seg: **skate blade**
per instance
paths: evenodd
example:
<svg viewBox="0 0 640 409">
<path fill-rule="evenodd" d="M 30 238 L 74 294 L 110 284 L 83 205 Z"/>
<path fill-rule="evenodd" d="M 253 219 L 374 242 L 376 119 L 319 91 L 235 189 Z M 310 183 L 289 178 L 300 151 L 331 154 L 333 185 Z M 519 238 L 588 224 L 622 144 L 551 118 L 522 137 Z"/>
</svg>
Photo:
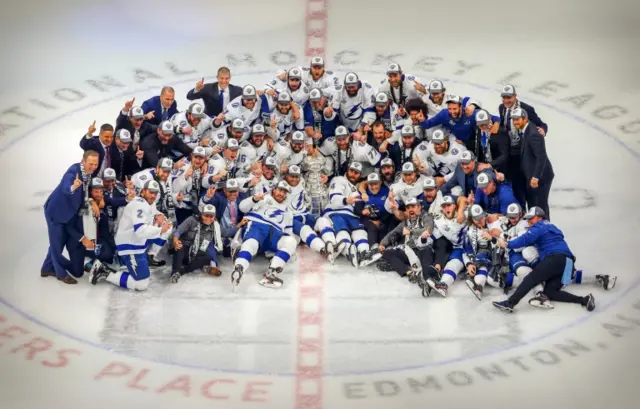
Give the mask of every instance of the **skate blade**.
<svg viewBox="0 0 640 409">
<path fill-rule="evenodd" d="M 276 282 L 271 282 L 267 280 L 261 280 L 260 279 L 259 284 L 267 288 L 281 288 L 283 284 L 284 283 Z"/>
<path fill-rule="evenodd" d="M 533 302 L 529 301 L 529 305 L 536 308 L 540 309 L 549 310 L 554 309 L 554 306 L 550 303 L 549 302 L 545 303 L 541 303 L 536 300 Z"/>
<path fill-rule="evenodd" d="M 382 254 L 381 253 L 377 253 L 366 260 L 363 260 L 359 265 L 362 267 L 370 265 L 375 262 L 379 260 L 382 256 Z"/>
<path fill-rule="evenodd" d="M 609 284 L 608 288 L 605 288 L 606 291 L 608 291 L 614 288 L 616 284 L 617 280 L 617 276 L 614 276 L 609 278 Z"/>
<path fill-rule="evenodd" d="M 481 295 L 480 295 L 475 291 L 473 287 L 475 285 L 471 282 L 470 281 L 466 281 L 467 286 L 479 301 L 481 301 L 482 300 Z"/>
<path fill-rule="evenodd" d="M 436 288 L 436 284 L 429 281 L 427 281 L 427 284 L 435 291 L 444 298 L 446 298 L 446 292 L 443 290 Z"/>
<path fill-rule="evenodd" d="M 429 286 L 424 286 L 426 287 L 422 287 L 422 296 L 425 298 L 429 298 L 430 296 Z"/>
</svg>

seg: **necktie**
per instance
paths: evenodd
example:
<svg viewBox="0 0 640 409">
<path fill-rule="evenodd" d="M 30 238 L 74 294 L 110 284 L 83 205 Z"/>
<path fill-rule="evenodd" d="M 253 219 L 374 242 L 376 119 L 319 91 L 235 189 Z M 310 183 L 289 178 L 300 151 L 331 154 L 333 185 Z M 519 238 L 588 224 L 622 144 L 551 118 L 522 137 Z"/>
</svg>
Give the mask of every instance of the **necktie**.
<svg viewBox="0 0 640 409">
<path fill-rule="evenodd" d="M 220 90 L 219 95 L 219 103 L 221 107 L 222 110 L 224 110 L 224 91 L 222 90 Z"/>
<path fill-rule="evenodd" d="M 111 155 L 110 146 L 107 146 L 105 150 L 106 154 L 105 158 L 106 168 L 111 168 Z"/>
<path fill-rule="evenodd" d="M 120 150 L 119 149 L 120 165 L 120 170 L 117 176 L 118 178 L 118 180 L 120 180 L 124 178 L 123 172 L 124 164 L 124 153 Z"/>
<path fill-rule="evenodd" d="M 162 121 L 164 121 L 168 120 L 168 111 L 167 109 L 163 107 L 162 110 Z"/>
<path fill-rule="evenodd" d="M 236 224 L 236 219 L 237 215 L 236 214 L 236 210 L 235 206 L 236 206 L 235 202 L 229 202 L 229 209 L 231 221 L 234 224 Z"/>
<path fill-rule="evenodd" d="M 510 116 L 511 110 L 509 109 L 506 110 L 505 121 L 505 127 L 509 132 L 511 129 Z"/>
</svg>

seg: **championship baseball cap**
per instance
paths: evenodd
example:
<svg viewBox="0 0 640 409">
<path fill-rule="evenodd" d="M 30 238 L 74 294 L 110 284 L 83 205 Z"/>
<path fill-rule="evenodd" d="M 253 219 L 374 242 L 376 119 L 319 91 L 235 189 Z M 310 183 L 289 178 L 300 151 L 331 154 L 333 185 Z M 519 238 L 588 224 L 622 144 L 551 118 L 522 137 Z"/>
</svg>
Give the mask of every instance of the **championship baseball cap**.
<svg viewBox="0 0 640 409">
<path fill-rule="evenodd" d="M 460 161 L 461 163 L 466 164 L 467 164 L 475 160 L 476 158 L 472 151 L 466 150 L 461 154 Z"/>
<path fill-rule="evenodd" d="M 263 163 L 264 166 L 272 168 L 277 168 L 277 166 L 275 158 L 270 156 L 265 159 Z"/>
<path fill-rule="evenodd" d="M 404 137 L 414 137 L 415 135 L 415 130 L 413 126 L 411 125 L 404 125 L 401 129 L 401 136 Z"/>
<path fill-rule="evenodd" d="M 446 100 L 445 103 L 454 103 L 461 104 L 461 99 L 459 96 L 455 95 L 449 95 Z"/>
<path fill-rule="evenodd" d="M 520 215 L 522 211 L 521 206 L 517 203 L 511 203 L 507 208 L 506 214 L 505 214 L 508 218 L 521 216 Z"/>
<path fill-rule="evenodd" d="M 206 215 L 216 215 L 216 210 L 214 205 L 210 204 L 205 204 L 202 209 L 201 212 L 201 214 Z"/>
<path fill-rule="evenodd" d="M 239 149 L 239 145 L 238 140 L 231 138 L 229 139 L 228 139 L 226 144 L 226 148 L 232 150 L 237 150 Z"/>
<path fill-rule="evenodd" d="M 238 191 L 240 188 L 238 181 L 235 179 L 229 179 L 226 181 L 225 188 L 228 191 L 234 192 L 232 191 Z"/>
<path fill-rule="evenodd" d="M 537 206 L 534 206 L 529 209 L 524 216 L 524 219 L 528 220 L 538 216 L 543 217 L 545 217 L 545 213 L 543 209 Z"/>
<path fill-rule="evenodd" d="M 283 92 L 280 92 L 277 97 L 277 103 L 280 104 L 290 104 L 292 101 L 291 95 L 287 92 Z"/>
<path fill-rule="evenodd" d="M 115 137 L 119 139 L 120 139 L 121 142 L 126 143 L 131 143 L 132 141 L 131 133 L 126 129 L 120 129 L 116 132 Z"/>
<path fill-rule="evenodd" d="M 395 165 L 392 159 L 390 158 L 384 158 L 381 162 L 381 167 L 387 166 L 391 166 L 394 167 Z"/>
<path fill-rule="evenodd" d="M 323 95 L 321 90 L 317 88 L 315 88 L 311 90 L 309 94 L 309 100 L 312 102 L 316 102 L 320 101 Z"/>
<path fill-rule="evenodd" d="M 507 84 L 502 88 L 501 95 L 503 97 L 510 97 L 515 95 L 516 93 L 515 87 L 513 85 Z"/>
<path fill-rule="evenodd" d="M 432 133 L 431 140 L 434 144 L 439 144 L 437 145 L 444 143 L 447 139 L 443 131 L 439 129 L 437 129 Z"/>
<path fill-rule="evenodd" d="M 233 120 L 231 126 L 233 131 L 234 130 L 240 130 L 244 131 L 244 126 L 245 128 L 244 122 L 241 118 L 237 118 Z"/>
<path fill-rule="evenodd" d="M 137 106 L 133 106 L 129 112 L 129 117 L 135 119 L 141 119 L 145 116 L 144 112 L 141 107 Z"/>
<path fill-rule="evenodd" d="M 173 168 L 173 161 L 169 158 L 164 158 L 160 159 L 157 166 L 164 170 L 172 170 Z"/>
<path fill-rule="evenodd" d="M 416 199 L 418 198 L 413 197 L 408 199 L 404 202 L 405 206 L 414 205 L 418 205 L 421 203 Z"/>
<path fill-rule="evenodd" d="M 103 173 L 103 180 L 115 180 L 116 178 L 116 173 L 114 169 L 110 168 L 106 168 Z"/>
<path fill-rule="evenodd" d="M 324 59 L 321 57 L 316 56 L 311 59 L 310 66 L 319 66 L 324 67 L 325 63 L 324 64 Z"/>
<path fill-rule="evenodd" d="M 345 86 L 349 86 L 356 85 L 359 83 L 359 79 L 357 74 L 353 72 L 348 72 L 345 76 L 344 82 Z"/>
<path fill-rule="evenodd" d="M 301 79 L 302 73 L 300 69 L 298 68 L 292 68 L 292 69 L 288 71 L 288 78 L 291 79 Z"/>
<path fill-rule="evenodd" d="M 469 99 L 466 104 L 467 106 L 474 105 L 480 109 L 482 109 L 482 104 L 480 101 L 473 99 Z"/>
<path fill-rule="evenodd" d="M 478 125 L 488 125 L 491 119 L 489 113 L 485 110 L 480 110 L 476 113 L 475 118 L 477 126 Z"/>
<path fill-rule="evenodd" d="M 434 178 L 432 177 L 425 177 L 423 184 L 423 190 L 432 190 L 437 189 L 437 184 Z"/>
<path fill-rule="evenodd" d="M 361 163 L 356 161 L 355 161 L 351 163 L 349 167 L 350 170 L 354 170 L 360 173 L 361 173 L 363 168 Z"/>
<path fill-rule="evenodd" d="M 402 72 L 400 65 L 392 62 L 388 65 L 387 72 L 385 73 L 389 74 L 398 73 L 398 74 Z"/>
<path fill-rule="evenodd" d="M 345 138 L 349 136 L 349 133 L 346 127 L 344 126 L 338 126 L 335 130 L 335 135 L 336 139 L 338 139 Z"/>
<path fill-rule="evenodd" d="M 479 173 L 476 179 L 476 186 L 479 188 L 483 188 L 487 187 L 490 183 L 492 179 L 487 173 L 483 172 Z"/>
<path fill-rule="evenodd" d="M 257 99 L 257 95 L 255 87 L 251 85 L 247 85 L 243 87 L 242 94 L 242 99 L 245 100 Z"/>
<path fill-rule="evenodd" d="M 375 99 L 375 105 L 384 106 L 386 106 L 388 103 L 389 99 L 388 95 L 384 92 L 380 92 L 376 94 Z"/>
<path fill-rule="evenodd" d="M 143 189 L 149 190 L 151 192 L 157 193 L 160 191 L 160 187 L 157 181 L 153 180 L 148 180 L 144 185 Z"/>
<path fill-rule="evenodd" d="M 477 204 L 473 204 L 469 209 L 469 213 L 473 220 L 479 220 L 485 217 L 486 215 L 485 211 L 484 210 L 481 206 Z"/>
<path fill-rule="evenodd" d="M 102 179 L 97 177 L 93 178 L 92 177 L 90 184 L 90 188 L 104 188 L 104 184 Z"/>
<path fill-rule="evenodd" d="M 206 153 L 205 148 L 201 146 L 198 146 L 193 149 L 192 154 L 195 156 L 206 157 Z"/>
<path fill-rule="evenodd" d="M 411 162 L 407 162 L 402 165 L 402 170 L 401 170 L 403 174 L 407 174 L 414 173 L 415 171 L 415 165 Z"/>
<path fill-rule="evenodd" d="M 291 191 L 290 185 L 285 181 L 283 180 L 281 181 L 279 181 L 275 187 L 275 188 L 284 190 L 290 193 Z"/>
<path fill-rule="evenodd" d="M 174 133 L 174 128 L 172 122 L 168 121 L 162 121 L 159 128 L 162 133 L 166 135 L 173 135 Z"/>
<path fill-rule="evenodd" d="M 251 130 L 251 135 L 265 135 L 266 133 L 264 126 L 261 124 L 254 124 Z"/>
<path fill-rule="evenodd" d="M 295 165 L 290 165 L 286 173 L 292 176 L 300 176 L 301 174 L 301 170 L 299 166 Z"/>
<path fill-rule="evenodd" d="M 428 91 L 431 93 L 440 93 L 444 92 L 445 88 L 443 83 L 441 81 L 437 80 L 433 80 L 429 83 L 428 87 Z"/>
<path fill-rule="evenodd" d="M 305 136 L 303 132 L 299 131 L 294 131 L 292 134 L 291 138 L 291 142 L 295 144 L 303 144 L 305 139 Z"/>
<path fill-rule="evenodd" d="M 511 111 L 511 117 L 514 118 L 527 118 L 528 116 L 527 111 L 521 108 L 516 108 Z"/>
<path fill-rule="evenodd" d="M 374 172 L 374 173 L 369 174 L 367 178 L 367 183 L 369 184 L 373 184 L 380 183 L 380 178 L 378 174 Z"/>
<path fill-rule="evenodd" d="M 193 103 L 187 108 L 187 112 L 191 114 L 193 117 L 198 118 L 204 118 L 206 115 L 204 111 L 204 107 L 201 104 L 197 103 Z"/>
<path fill-rule="evenodd" d="M 455 201 L 452 196 L 448 195 L 444 196 L 443 196 L 441 203 L 441 206 L 449 205 L 451 204 L 455 204 Z"/>
</svg>

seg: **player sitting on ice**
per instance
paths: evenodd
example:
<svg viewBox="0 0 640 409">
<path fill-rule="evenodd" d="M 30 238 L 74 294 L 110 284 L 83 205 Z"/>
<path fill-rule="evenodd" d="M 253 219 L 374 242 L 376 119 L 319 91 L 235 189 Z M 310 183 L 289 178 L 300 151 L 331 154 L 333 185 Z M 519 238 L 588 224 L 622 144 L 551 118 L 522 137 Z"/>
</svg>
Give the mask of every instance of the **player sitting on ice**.
<svg viewBox="0 0 640 409">
<path fill-rule="evenodd" d="M 91 284 L 95 285 L 99 281 L 105 280 L 115 285 L 132 290 L 142 291 L 147 289 L 149 285 L 150 270 L 146 252 L 150 244 L 164 245 L 172 231 L 172 224 L 163 214 L 156 211 L 153 205 L 160 190 L 160 186 L 154 179 L 146 182 L 139 196 L 126 205 L 115 238 L 116 248 L 122 262 L 127 267 L 126 271 L 115 271 L 102 268 L 96 263 L 90 272 L 89 277 Z"/>
<path fill-rule="evenodd" d="M 300 167 L 296 165 L 292 165 L 288 169 L 284 176 L 285 181 L 289 184 L 291 191 L 286 199 L 293 214 L 293 233 L 313 250 L 322 254 L 327 254 L 330 262 L 333 262 L 337 256 L 333 243 L 329 242 L 325 243 L 322 239 L 321 240 L 315 232 L 324 233 L 331 231 L 331 222 L 325 217 L 319 217 L 310 213 L 310 199 L 307 195 L 305 187 L 305 182 L 301 177 L 301 171 Z"/>
<path fill-rule="evenodd" d="M 283 280 L 278 277 L 286 263 L 295 252 L 297 245 L 297 240 L 290 235 L 293 225 L 293 215 L 287 204 L 287 194 L 291 192 L 290 186 L 284 181 L 280 181 L 269 194 L 258 193 L 243 200 L 239 205 L 240 211 L 245 214 L 246 225 L 243 227 L 242 244 L 235 260 L 235 268 L 231 275 L 232 283 L 234 287 L 238 285 L 244 273 L 248 268 L 254 256 L 260 252 L 275 252 L 275 256 L 271 259 L 269 268 L 259 283 L 265 287 L 276 288 L 283 286 Z"/>
<path fill-rule="evenodd" d="M 322 239 L 328 243 L 332 243 L 338 254 L 344 254 L 355 267 L 367 265 L 376 260 L 371 258 L 367 233 L 359 218 L 354 212 L 354 204 L 363 200 L 358 190 L 358 185 L 362 172 L 362 165 L 358 162 L 352 162 L 349 167 L 346 176 L 337 176 L 332 179 L 329 191 L 329 203 L 322 214 L 332 221 L 332 228 L 326 229 L 322 235 Z M 377 258 L 381 258 L 378 253 Z"/>
</svg>

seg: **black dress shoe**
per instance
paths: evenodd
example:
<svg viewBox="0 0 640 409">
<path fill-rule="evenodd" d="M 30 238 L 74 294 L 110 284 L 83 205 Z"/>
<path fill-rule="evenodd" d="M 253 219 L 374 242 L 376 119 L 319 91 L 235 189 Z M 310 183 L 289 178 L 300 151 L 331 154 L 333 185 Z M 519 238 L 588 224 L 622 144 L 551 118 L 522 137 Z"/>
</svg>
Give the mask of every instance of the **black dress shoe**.
<svg viewBox="0 0 640 409">
<path fill-rule="evenodd" d="M 66 284 L 77 284 L 77 280 L 73 279 L 72 277 L 66 276 L 63 278 L 57 277 L 58 280 L 61 281 Z"/>
<path fill-rule="evenodd" d="M 55 272 L 53 272 L 41 271 L 41 277 L 55 277 Z"/>
</svg>

